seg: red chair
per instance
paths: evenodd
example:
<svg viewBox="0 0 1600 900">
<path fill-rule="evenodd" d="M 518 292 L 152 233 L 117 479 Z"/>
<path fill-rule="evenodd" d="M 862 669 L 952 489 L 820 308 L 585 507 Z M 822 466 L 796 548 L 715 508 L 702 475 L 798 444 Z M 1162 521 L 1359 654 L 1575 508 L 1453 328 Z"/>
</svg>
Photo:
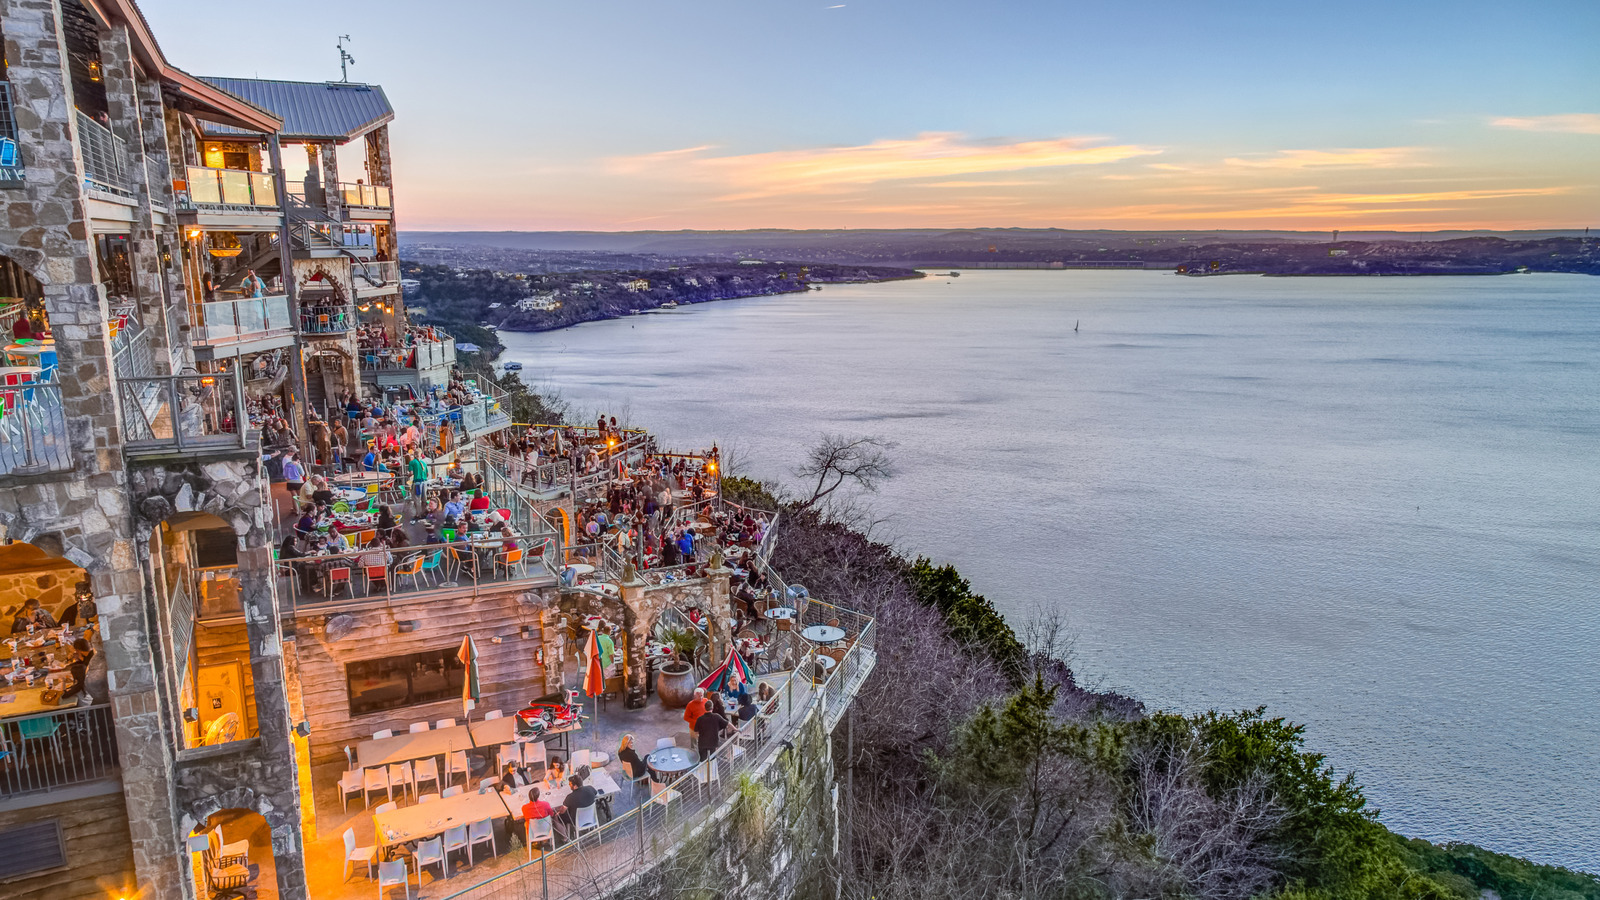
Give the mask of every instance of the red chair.
<svg viewBox="0 0 1600 900">
<path fill-rule="evenodd" d="M 349 567 L 330 568 L 325 585 L 325 591 L 328 599 L 332 599 L 334 586 L 342 584 L 353 596 L 353 589 L 351 583 L 352 572 Z"/>
<path fill-rule="evenodd" d="M 388 571 L 386 566 L 365 566 L 364 569 L 367 585 L 367 591 L 370 595 L 373 591 L 374 583 L 381 582 L 387 591 L 388 587 Z"/>
<path fill-rule="evenodd" d="M 510 509 L 499 509 L 494 511 L 498 514 L 502 521 L 509 523 L 512 515 Z"/>
</svg>

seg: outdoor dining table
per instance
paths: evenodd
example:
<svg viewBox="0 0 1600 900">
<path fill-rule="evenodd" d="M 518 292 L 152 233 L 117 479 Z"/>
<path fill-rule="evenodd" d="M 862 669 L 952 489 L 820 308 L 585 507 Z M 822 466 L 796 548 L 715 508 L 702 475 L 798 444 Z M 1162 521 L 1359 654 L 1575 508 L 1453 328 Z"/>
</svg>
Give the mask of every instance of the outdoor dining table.
<svg viewBox="0 0 1600 900">
<path fill-rule="evenodd" d="M 578 576 L 592 574 L 595 570 L 594 566 L 587 564 L 580 564 L 571 564 L 566 567 L 567 570 L 571 571 Z"/>
<path fill-rule="evenodd" d="M 826 645 L 835 643 L 846 637 L 843 629 L 835 626 L 825 625 L 814 625 L 802 629 L 801 636 L 813 643 Z"/>
<path fill-rule="evenodd" d="M 12 376 L 18 376 L 31 375 L 36 379 L 40 376 L 43 370 L 39 365 L 10 365 L 8 366 L 0 366 L 0 383 L 4 383 L 5 379 Z"/>
<path fill-rule="evenodd" d="M 796 614 L 796 609 L 783 606 L 770 608 L 764 613 L 765 617 L 771 620 L 788 619 L 793 619 Z"/>
<path fill-rule="evenodd" d="M 468 725 L 460 725 L 439 729 L 431 729 L 421 732 L 396 734 L 391 737 L 361 741 L 356 746 L 357 764 L 363 769 L 423 759 L 435 756 L 445 756 L 454 751 L 472 749 L 475 745 Z"/>
<path fill-rule="evenodd" d="M 652 773 L 661 776 L 657 780 L 669 782 L 693 768 L 698 762 L 697 756 L 686 749 L 674 746 L 655 750 L 646 756 L 646 764 Z"/>
<path fill-rule="evenodd" d="M 68 700 L 56 705 L 46 705 L 42 699 L 43 692 L 49 687 L 42 675 L 31 687 L 25 681 L 13 686 L 0 687 L 0 718 L 11 718 L 58 711 L 76 706 L 77 699 Z M 5 685 L 4 681 L 0 679 L 0 685 Z"/>
<path fill-rule="evenodd" d="M 373 819 L 377 843 L 381 852 L 386 852 L 392 847 L 442 834 L 448 829 L 467 826 L 478 821 L 499 819 L 514 814 L 499 792 L 492 790 L 486 793 L 467 792 L 454 796 L 374 814 Z"/>
<path fill-rule="evenodd" d="M 58 628 L 39 632 L 31 638 L 20 634 L 0 642 L 0 660 L 8 660 L 16 656 L 33 657 L 40 657 L 65 645 L 70 645 L 76 637 L 85 636 L 89 630 L 88 626 L 71 629 L 61 640 L 62 631 Z M 17 642 L 14 650 L 12 644 L 12 640 Z"/>
<path fill-rule="evenodd" d="M 359 486 L 363 487 L 370 484 L 382 484 L 391 481 L 394 477 L 391 473 L 368 472 L 351 472 L 333 476 L 331 482 L 338 485 Z"/>
<path fill-rule="evenodd" d="M 471 722 L 466 726 L 476 747 L 489 747 L 516 742 L 516 717 L 512 715 L 491 719 Z M 524 742 L 547 741 L 557 738 L 550 749 L 570 755 L 568 748 L 568 735 L 581 729 L 581 719 L 566 726 L 546 731 Z"/>
</svg>

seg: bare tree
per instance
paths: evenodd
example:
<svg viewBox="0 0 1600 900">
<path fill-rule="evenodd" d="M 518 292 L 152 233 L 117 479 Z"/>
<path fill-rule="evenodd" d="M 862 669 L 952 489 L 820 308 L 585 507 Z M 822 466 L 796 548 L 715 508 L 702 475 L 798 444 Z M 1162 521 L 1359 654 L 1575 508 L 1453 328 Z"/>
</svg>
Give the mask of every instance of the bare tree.
<svg viewBox="0 0 1600 900">
<path fill-rule="evenodd" d="M 876 492 L 880 483 L 893 475 L 893 469 L 887 450 L 894 448 L 892 443 L 875 436 L 848 437 L 841 434 L 823 434 L 819 443 L 808 451 L 807 459 L 794 473 L 805 481 L 816 479 L 810 497 L 796 504 L 799 510 L 806 510 L 824 500 L 846 483 L 852 483 L 870 493 Z"/>
</svg>

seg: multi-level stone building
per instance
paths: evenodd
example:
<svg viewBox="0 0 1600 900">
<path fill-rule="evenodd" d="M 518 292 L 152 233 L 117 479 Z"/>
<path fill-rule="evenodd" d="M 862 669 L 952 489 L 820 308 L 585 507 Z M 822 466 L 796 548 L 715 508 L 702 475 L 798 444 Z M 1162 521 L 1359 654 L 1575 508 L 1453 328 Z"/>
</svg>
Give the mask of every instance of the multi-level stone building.
<svg viewBox="0 0 1600 900">
<path fill-rule="evenodd" d="M 292 899 L 370 892 L 375 863 L 418 841 L 384 837 L 371 779 L 420 803 L 422 773 L 437 751 L 436 792 L 475 785 L 520 748 L 501 713 L 540 699 L 569 702 L 584 621 L 611 626 L 618 646 L 604 690 L 625 700 L 636 729 L 682 727 L 678 712 L 648 705 L 663 623 L 699 633 L 701 661 L 717 662 L 734 644 L 736 574 L 719 552 L 652 572 L 598 543 L 584 544 L 575 527 L 632 476 L 659 485 L 664 467 L 714 473 L 706 458 L 661 456 L 643 433 L 563 431 L 556 460 L 490 447 L 511 426 L 492 382 L 458 372 L 450 335 L 407 322 L 396 250 L 388 97 L 375 85 L 191 76 L 168 61 L 132 0 L 0 0 L 0 326 L 7 329 L 0 376 L 0 639 L 0 739 L 0 897 L 194 899 L 248 889 Z M 790 602 L 793 623 L 765 636 L 765 676 L 781 689 L 758 729 L 706 769 L 707 789 L 647 791 L 617 802 L 593 852 L 551 854 L 572 895 L 652 864 L 727 811 L 733 775 L 745 772 L 808 804 L 786 853 L 815 853 L 829 831 L 824 798 L 833 769 L 827 739 L 872 664 L 871 620 L 785 590 L 773 572 L 770 605 Z M 276 558 L 295 532 L 300 500 L 284 486 L 285 459 L 335 480 L 345 511 L 421 512 L 409 481 L 354 471 L 348 460 L 379 440 L 343 404 L 352 395 L 401 410 L 430 477 L 475 473 L 509 536 L 414 541 L 402 551 L 334 551 L 309 561 Z M 713 499 L 678 503 L 676 525 L 716 528 L 707 506 L 744 523 L 744 566 L 765 569 L 772 514 L 724 509 Z M 552 873 L 500 853 L 471 867 L 498 895 L 551 896 Z M 472 682 L 457 648 L 475 640 L 479 716 L 461 695 Z M 807 623 L 839 632 L 832 649 L 798 638 Z M 491 849 L 511 838 L 497 818 Z M 451 893 L 432 880 L 424 897 Z"/>
</svg>

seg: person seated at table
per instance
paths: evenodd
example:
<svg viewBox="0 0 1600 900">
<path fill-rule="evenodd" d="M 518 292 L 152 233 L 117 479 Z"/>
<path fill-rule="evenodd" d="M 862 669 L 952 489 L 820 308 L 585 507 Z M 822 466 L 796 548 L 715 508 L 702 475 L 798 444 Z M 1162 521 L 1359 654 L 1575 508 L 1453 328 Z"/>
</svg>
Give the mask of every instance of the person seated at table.
<svg viewBox="0 0 1600 900">
<path fill-rule="evenodd" d="M 574 774 L 568 777 L 567 782 L 571 789 L 558 813 L 558 819 L 563 825 L 568 833 L 572 833 L 575 828 L 575 817 L 578 810 L 593 806 L 599 797 L 599 792 L 593 787 L 585 784 L 582 778 Z"/>
<path fill-rule="evenodd" d="M 508 763 L 501 774 L 501 784 L 502 788 L 508 787 L 512 788 L 525 787 L 533 783 L 525 767 L 512 763 Z"/>
<path fill-rule="evenodd" d="M 295 524 L 294 531 L 301 536 L 307 536 L 316 532 L 317 526 L 316 509 L 314 505 L 307 504 L 301 510 L 302 514 Z"/>
<path fill-rule="evenodd" d="M 67 657 L 59 666 L 51 667 L 50 672 L 69 671 L 74 682 L 71 688 L 63 692 L 60 699 L 64 700 L 75 697 L 85 690 L 87 677 L 87 666 L 95 654 L 86 638 L 76 638 Z"/>
<path fill-rule="evenodd" d="M 514 538 L 513 533 L 509 527 L 503 525 L 499 528 L 498 535 L 502 543 L 501 552 L 507 553 L 518 549 L 518 545 Z"/>
<path fill-rule="evenodd" d="M 767 713 L 771 713 L 776 709 L 777 703 L 777 692 L 771 685 L 764 682 L 759 684 L 757 694 L 758 702 L 764 705 L 764 708 Z"/>
<path fill-rule="evenodd" d="M 471 501 L 468 507 L 470 511 L 477 512 L 482 512 L 490 510 L 492 505 L 490 500 L 486 494 L 480 491 Z"/>
<path fill-rule="evenodd" d="M 544 780 L 546 784 L 558 785 L 566 778 L 566 772 L 562 757 L 552 755 L 547 758 Z"/>
<path fill-rule="evenodd" d="M 759 713 L 759 709 L 750 695 L 747 693 L 742 695 L 737 712 L 738 721 L 742 723 L 750 721 L 756 717 Z"/>
<path fill-rule="evenodd" d="M 57 627 L 57 622 L 47 610 L 43 609 L 38 598 L 33 597 L 27 599 L 15 618 L 11 631 L 12 634 L 26 633 L 31 625 L 42 630 Z"/>
<path fill-rule="evenodd" d="M 369 444 L 362 458 L 361 463 L 363 471 L 370 472 L 376 471 L 378 463 L 376 453 L 373 446 Z"/>
<path fill-rule="evenodd" d="M 534 820 L 549 818 L 553 812 L 549 804 L 541 799 L 541 790 L 537 785 L 528 789 L 528 800 L 521 808 L 520 818 L 524 824 Z"/>
<path fill-rule="evenodd" d="M 459 521 L 466 514 L 466 509 L 461 500 L 461 492 L 450 492 L 443 508 L 443 514 L 447 520 Z"/>
<path fill-rule="evenodd" d="M 335 501 L 335 496 L 324 476 L 317 475 L 312 477 L 311 484 L 312 488 L 311 503 L 320 506 L 331 506 Z"/>
<path fill-rule="evenodd" d="M 355 549 L 347 536 L 337 528 L 330 528 L 326 537 L 326 551 L 331 554 L 340 554 L 349 552 Z"/>
<path fill-rule="evenodd" d="M 398 523 L 394 516 L 390 506 L 386 504 L 381 504 L 379 508 L 377 521 L 375 526 L 380 535 L 385 535 L 398 527 Z"/>
<path fill-rule="evenodd" d="M 630 733 L 625 733 L 621 738 L 617 756 L 629 778 L 636 778 L 645 773 L 647 770 L 645 761 L 634 748 L 634 736 Z"/>
<path fill-rule="evenodd" d="M 749 694 L 748 688 L 738 671 L 730 667 L 728 684 L 730 694 L 734 696 L 740 705 L 747 701 Z"/>
</svg>

